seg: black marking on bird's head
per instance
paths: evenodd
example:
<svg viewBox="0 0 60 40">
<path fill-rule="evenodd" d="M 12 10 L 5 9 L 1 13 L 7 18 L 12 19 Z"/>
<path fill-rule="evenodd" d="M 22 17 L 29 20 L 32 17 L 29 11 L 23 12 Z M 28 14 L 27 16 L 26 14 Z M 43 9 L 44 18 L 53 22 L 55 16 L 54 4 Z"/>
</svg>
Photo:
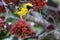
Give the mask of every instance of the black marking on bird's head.
<svg viewBox="0 0 60 40">
<path fill-rule="evenodd" d="M 32 6 L 28 6 L 27 4 L 27 8 L 28 10 L 34 8 Z"/>
</svg>

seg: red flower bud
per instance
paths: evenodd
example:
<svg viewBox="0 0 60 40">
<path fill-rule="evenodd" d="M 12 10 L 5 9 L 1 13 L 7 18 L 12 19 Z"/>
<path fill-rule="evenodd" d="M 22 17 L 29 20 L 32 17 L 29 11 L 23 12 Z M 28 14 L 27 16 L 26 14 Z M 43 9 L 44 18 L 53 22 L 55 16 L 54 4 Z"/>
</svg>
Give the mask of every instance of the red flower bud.
<svg viewBox="0 0 60 40">
<path fill-rule="evenodd" d="M 4 6 L 2 5 L 0 5 L 0 12 L 2 13 L 6 11 Z"/>
<path fill-rule="evenodd" d="M 13 1 L 11 0 L 4 0 L 7 4 Z"/>
<path fill-rule="evenodd" d="M 47 29 L 50 30 L 54 30 L 55 29 L 55 25 L 52 24 L 48 26 Z"/>
</svg>

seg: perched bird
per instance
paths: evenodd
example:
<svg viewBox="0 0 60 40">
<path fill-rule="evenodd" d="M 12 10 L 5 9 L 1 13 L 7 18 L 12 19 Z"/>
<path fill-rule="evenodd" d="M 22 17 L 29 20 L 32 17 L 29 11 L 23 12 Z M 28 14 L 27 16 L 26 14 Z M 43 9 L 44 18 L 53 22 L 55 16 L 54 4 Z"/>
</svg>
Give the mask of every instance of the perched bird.
<svg viewBox="0 0 60 40">
<path fill-rule="evenodd" d="M 20 5 L 15 13 L 16 14 L 19 16 L 21 17 L 19 18 L 21 18 L 29 12 L 29 10 L 34 6 L 30 3 L 25 3 L 24 5 L 23 3 L 21 7 Z"/>
</svg>

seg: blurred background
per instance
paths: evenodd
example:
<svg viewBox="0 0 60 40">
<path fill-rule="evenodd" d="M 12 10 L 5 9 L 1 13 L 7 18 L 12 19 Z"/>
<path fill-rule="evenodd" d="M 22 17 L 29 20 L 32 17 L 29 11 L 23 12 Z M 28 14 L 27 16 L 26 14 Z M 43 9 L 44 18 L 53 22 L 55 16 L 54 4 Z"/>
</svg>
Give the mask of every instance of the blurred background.
<svg viewBox="0 0 60 40">
<path fill-rule="evenodd" d="M 40 9 L 40 7 L 38 7 L 39 10 L 37 11 L 34 10 L 34 8 L 30 10 L 30 12 L 22 18 L 25 20 L 26 20 L 27 23 L 30 24 L 31 30 L 34 32 L 32 34 L 25 37 L 26 38 L 16 37 L 16 36 L 11 34 L 10 31 L 12 27 L 13 23 L 15 25 L 14 23 L 18 21 L 19 22 L 20 23 L 22 23 L 17 20 L 19 19 L 19 16 L 14 14 L 18 7 L 25 3 L 31 3 L 32 2 L 33 5 L 34 7 L 34 2 L 33 2 L 31 1 L 33 1 L 35 0 L 12 0 L 14 1 L 8 0 L 0 0 L 0 40 L 60 40 L 60 0 L 44 0 L 43 1 L 47 4 Z M 16 29 L 15 27 L 14 30 Z M 40 1 L 38 0 L 36 0 L 38 1 Z M 40 0 L 41 2 L 42 0 Z M 24 25 L 26 25 L 25 23 Z M 43 3 L 44 2 L 42 2 L 42 3 Z M 37 2 L 37 4 L 38 4 L 38 3 Z M 36 9 L 37 9 L 38 8 L 36 8 Z M 14 26 L 13 25 L 13 27 L 14 27 Z M 18 30 L 18 29 L 17 28 L 17 30 Z M 13 33 L 13 30 L 12 31 Z M 16 32 L 17 32 L 17 31 L 16 30 Z M 20 32 L 19 31 L 19 33 L 20 33 Z M 24 37 L 24 36 L 23 35 L 23 37 Z"/>
</svg>

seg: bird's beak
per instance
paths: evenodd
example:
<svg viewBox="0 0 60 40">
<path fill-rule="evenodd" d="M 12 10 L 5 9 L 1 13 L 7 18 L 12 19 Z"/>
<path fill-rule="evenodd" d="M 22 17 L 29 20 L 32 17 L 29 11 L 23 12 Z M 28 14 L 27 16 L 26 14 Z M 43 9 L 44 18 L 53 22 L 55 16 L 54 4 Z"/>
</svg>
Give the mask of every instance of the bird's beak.
<svg viewBox="0 0 60 40">
<path fill-rule="evenodd" d="M 33 6 L 29 11 L 31 14 L 32 9 L 33 11 Z"/>
<path fill-rule="evenodd" d="M 33 9 L 33 7 L 29 7 L 32 9 Z"/>
<path fill-rule="evenodd" d="M 34 9 L 33 6 L 30 6 L 30 10 Z"/>
</svg>

